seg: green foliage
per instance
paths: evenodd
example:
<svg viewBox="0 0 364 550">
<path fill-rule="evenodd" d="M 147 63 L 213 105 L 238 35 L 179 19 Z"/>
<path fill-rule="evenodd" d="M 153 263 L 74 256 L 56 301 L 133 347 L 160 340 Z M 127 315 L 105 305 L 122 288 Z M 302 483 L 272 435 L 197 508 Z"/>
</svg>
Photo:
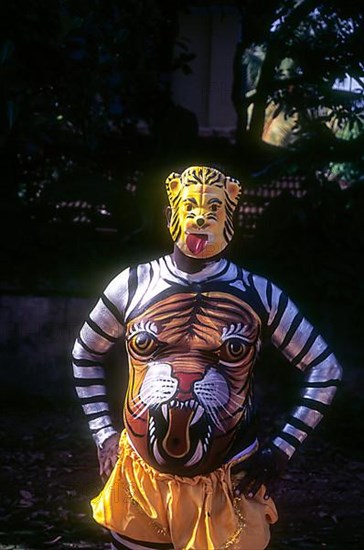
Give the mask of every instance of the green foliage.
<svg viewBox="0 0 364 550">
<path fill-rule="evenodd" d="M 245 73 L 245 94 L 243 98 L 243 107 L 250 115 L 246 117 L 247 127 L 240 129 L 243 133 L 248 130 L 245 140 L 250 139 L 257 145 L 262 137 L 269 143 L 267 128 L 267 107 L 275 105 L 269 122 L 283 112 L 282 127 L 283 145 L 294 144 L 296 162 L 301 150 L 303 159 L 312 151 L 319 149 L 320 155 L 314 154 L 314 163 L 310 168 L 325 171 L 328 162 L 343 160 L 363 163 L 363 154 L 358 155 L 358 145 L 363 143 L 362 121 L 364 102 L 364 48 L 362 37 L 364 15 L 357 2 L 312 2 L 308 0 L 269 2 L 269 8 L 265 3 L 264 16 L 259 30 L 256 22 L 263 3 L 243 2 L 242 66 L 237 69 Z M 356 92 L 341 90 L 337 83 L 350 77 Z M 291 139 L 287 139 L 287 128 L 291 134 Z"/>
</svg>

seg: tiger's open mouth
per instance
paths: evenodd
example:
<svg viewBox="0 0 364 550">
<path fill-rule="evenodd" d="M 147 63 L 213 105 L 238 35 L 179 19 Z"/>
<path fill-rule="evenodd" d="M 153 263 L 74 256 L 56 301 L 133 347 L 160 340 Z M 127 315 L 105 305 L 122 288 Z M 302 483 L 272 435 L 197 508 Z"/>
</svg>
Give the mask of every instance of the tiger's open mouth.
<svg viewBox="0 0 364 550">
<path fill-rule="evenodd" d="M 189 250 L 195 255 L 197 255 L 201 253 L 205 248 L 208 242 L 209 238 L 208 239 L 208 234 L 204 233 L 188 233 L 186 240 L 186 243 Z"/>
<path fill-rule="evenodd" d="M 162 466 L 173 461 L 186 467 L 191 467 L 196 465 L 205 456 L 209 449 L 212 432 L 211 426 L 207 423 L 207 419 L 204 408 L 194 399 L 183 401 L 173 399 L 157 408 L 150 409 L 149 414 L 149 441 L 150 449 L 157 463 Z"/>
</svg>

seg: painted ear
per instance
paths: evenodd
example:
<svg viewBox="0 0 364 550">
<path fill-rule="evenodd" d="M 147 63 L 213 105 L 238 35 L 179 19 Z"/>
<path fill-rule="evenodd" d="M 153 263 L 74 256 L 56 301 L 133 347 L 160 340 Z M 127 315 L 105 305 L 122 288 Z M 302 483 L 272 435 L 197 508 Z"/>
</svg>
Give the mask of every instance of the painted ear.
<svg viewBox="0 0 364 550">
<path fill-rule="evenodd" d="M 242 192 L 241 185 L 239 181 L 233 178 L 227 177 L 225 183 L 226 190 L 229 197 L 233 202 L 236 205 L 238 202 Z"/>
<path fill-rule="evenodd" d="M 167 178 L 165 182 L 168 195 L 170 202 L 172 203 L 179 193 L 181 188 L 181 179 L 180 174 L 176 173 L 177 172 L 172 172 Z"/>
</svg>

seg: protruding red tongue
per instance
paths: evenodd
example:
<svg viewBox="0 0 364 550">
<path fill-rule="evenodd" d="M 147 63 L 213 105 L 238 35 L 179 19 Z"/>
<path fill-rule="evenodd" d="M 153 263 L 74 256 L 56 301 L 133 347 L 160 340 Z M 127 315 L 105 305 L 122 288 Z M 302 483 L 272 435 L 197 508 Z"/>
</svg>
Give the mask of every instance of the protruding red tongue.
<svg viewBox="0 0 364 550">
<path fill-rule="evenodd" d="M 206 245 L 208 240 L 208 236 L 205 234 L 195 234 L 190 233 L 187 237 L 186 242 L 188 248 L 193 254 L 197 255 L 201 253 L 204 249 Z"/>
<path fill-rule="evenodd" d="M 181 409 L 177 408 L 171 408 L 169 411 L 169 425 L 167 433 L 162 444 L 165 451 L 173 458 L 182 458 L 190 451 L 190 442 L 189 431 L 190 423 L 194 413 L 194 409 L 186 408 Z"/>
</svg>

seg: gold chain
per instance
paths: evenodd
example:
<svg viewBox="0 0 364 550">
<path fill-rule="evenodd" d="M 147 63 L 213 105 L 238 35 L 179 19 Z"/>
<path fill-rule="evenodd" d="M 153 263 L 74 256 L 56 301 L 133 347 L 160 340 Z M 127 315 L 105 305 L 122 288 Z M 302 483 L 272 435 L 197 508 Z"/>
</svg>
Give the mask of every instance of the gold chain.
<svg viewBox="0 0 364 550">
<path fill-rule="evenodd" d="M 241 497 L 235 497 L 233 501 L 233 506 L 238 522 L 238 526 L 233 534 L 218 550 L 226 550 L 230 548 L 235 545 L 239 538 L 242 532 L 245 530 L 246 524 L 245 518 L 242 513 L 239 506 L 240 501 L 242 500 Z"/>
</svg>

